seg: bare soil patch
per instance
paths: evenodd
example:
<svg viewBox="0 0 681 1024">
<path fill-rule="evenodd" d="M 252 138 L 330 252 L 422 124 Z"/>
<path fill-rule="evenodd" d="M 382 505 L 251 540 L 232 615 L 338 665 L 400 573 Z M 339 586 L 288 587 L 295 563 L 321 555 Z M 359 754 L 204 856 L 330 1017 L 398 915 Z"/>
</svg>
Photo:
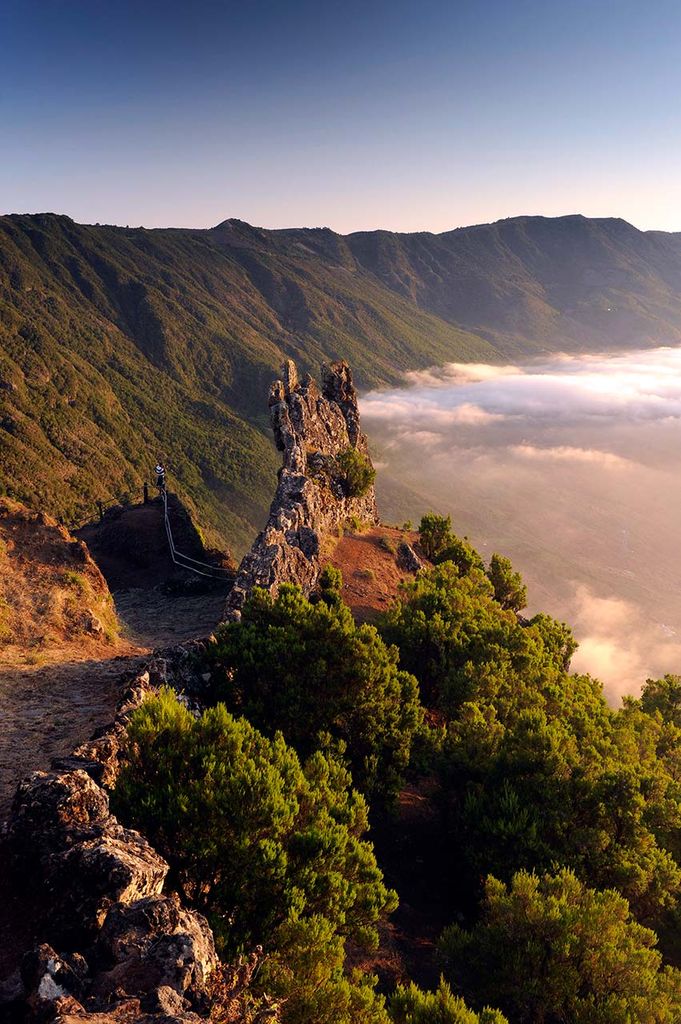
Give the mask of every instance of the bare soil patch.
<svg viewBox="0 0 681 1024">
<path fill-rule="evenodd" d="M 386 526 L 378 526 L 362 531 L 347 532 L 338 541 L 326 562 L 341 570 L 343 577 L 343 599 L 359 622 L 373 622 L 394 600 L 400 583 L 407 578 L 413 578 L 413 574 L 405 572 L 398 567 L 396 560 L 397 547 L 403 541 L 418 550 L 418 533 Z"/>
</svg>

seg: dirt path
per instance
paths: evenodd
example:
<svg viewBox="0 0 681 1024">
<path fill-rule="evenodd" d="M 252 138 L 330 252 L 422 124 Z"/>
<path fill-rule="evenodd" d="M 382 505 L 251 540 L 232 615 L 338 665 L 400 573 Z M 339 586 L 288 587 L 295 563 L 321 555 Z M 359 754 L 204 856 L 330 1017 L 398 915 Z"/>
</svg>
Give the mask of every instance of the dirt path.
<svg viewBox="0 0 681 1024">
<path fill-rule="evenodd" d="M 60 664 L 37 667 L 0 669 L 0 708 L 2 716 L 2 729 L 0 733 L 0 820 L 5 820 L 18 781 L 34 769 L 48 767 L 53 758 L 67 754 L 99 726 L 106 724 L 122 690 L 122 674 L 131 674 L 144 663 L 144 654 L 98 661 L 68 661 Z"/>
<path fill-rule="evenodd" d="M 6 818 L 18 782 L 33 770 L 48 768 L 53 758 L 65 755 L 90 736 L 94 729 L 107 723 L 129 677 L 141 668 L 153 648 L 166 646 L 210 633 L 220 620 L 226 592 L 223 588 L 209 593 L 187 596 L 170 596 L 158 590 L 130 590 L 114 595 L 119 616 L 124 626 L 125 641 L 115 649 L 104 649 L 100 657 L 82 656 L 76 647 L 52 652 L 47 663 L 39 666 L 0 664 L 0 822 Z"/>
</svg>

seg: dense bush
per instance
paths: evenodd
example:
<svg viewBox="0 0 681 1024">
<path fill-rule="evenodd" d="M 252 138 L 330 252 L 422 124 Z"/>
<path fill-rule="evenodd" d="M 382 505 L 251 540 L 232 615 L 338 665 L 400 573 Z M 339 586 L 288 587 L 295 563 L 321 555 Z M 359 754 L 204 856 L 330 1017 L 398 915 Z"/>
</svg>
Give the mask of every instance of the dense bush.
<svg viewBox="0 0 681 1024">
<path fill-rule="evenodd" d="M 446 982 L 442 981 L 435 992 L 424 992 L 412 983 L 407 986 L 399 985 L 389 1003 L 391 1017 L 395 1024 L 508 1024 L 507 1020 L 499 1011 L 487 1008 L 478 1013 L 468 1008 L 462 999 L 454 994 Z"/>
<path fill-rule="evenodd" d="M 510 671 L 522 672 L 529 681 L 545 669 L 550 671 L 544 639 L 545 630 L 522 627 L 513 613 L 503 610 L 494 598 L 492 586 L 485 574 L 474 568 L 463 576 L 453 563 L 447 561 L 402 584 L 398 598 L 380 622 L 379 629 L 386 642 L 399 646 L 401 664 L 416 675 L 421 683 L 423 700 L 451 713 L 472 696 L 481 680 L 491 673 L 500 676 Z"/>
<path fill-rule="evenodd" d="M 419 537 L 422 550 L 426 557 L 436 565 L 449 560 L 455 564 L 461 575 L 465 575 L 473 568 L 484 571 L 484 562 L 479 553 L 472 547 L 467 538 L 460 538 L 451 531 L 451 516 L 446 517 L 430 512 L 422 517 L 419 527 Z"/>
<path fill-rule="evenodd" d="M 112 799 L 117 813 L 127 823 L 142 830 L 171 863 L 173 880 L 185 898 L 208 915 L 221 949 L 230 955 L 259 943 L 273 956 L 267 975 L 272 992 L 287 998 L 286 1022 L 327 1021 L 325 1013 L 307 1015 L 311 1005 L 328 1001 L 336 1007 L 374 1004 L 373 989 L 354 986 L 343 976 L 343 940 L 348 937 L 366 949 L 377 945 L 377 921 L 396 906 L 396 896 L 385 887 L 370 844 L 362 838 L 368 827 L 366 802 L 352 787 L 348 771 L 334 760 L 316 752 L 304 765 L 279 734 L 270 741 L 243 719 L 235 719 L 220 704 L 196 718 L 166 689 L 136 710 L 129 726 L 125 761 Z M 349 1016 L 347 1022 L 375 1020 L 368 1009 L 364 1018 Z"/>
<path fill-rule="evenodd" d="M 542 877 L 522 872 L 515 875 L 509 888 L 493 878 L 488 878 L 481 919 L 470 931 L 454 925 L 444 933 L 441 944 L 450 975 L 474 1004 L 495 1001 L 515 1024 L 675 1024 L 681 1017 L 681 972 L 662 967 L 655 934 L 632 919 L 626 900 L 613 891 L 598 892 L 583 885 L 570 871 Z"/>
<path fill-rule="evenodd" d="M 494 597 L 503 609 L 518 612 L 525 607 L 527 599 L 527 591 L 520 574 L 514 570 L 509 559 L 496 553 L 491 556 L 489 566 L 486 571 L 482 557 L 470 544 L 467 538 L 459 538 L 451 531 L 451 516 L 445 517 L 432 512 L 424 515 L 421 520 L 419 530 L 421 547 L 427 558 L 436 564 L 449 561 L 455 564 L 461 575 L 465 575 L 474 569 L 486 572 L 493 588 Z"/>
<path fill-rule="evenodd" d="M 350 611 L 340 600 L 340 574 L 330 569 L 322 576 L 319 601 L 308 601 L 297 586 L 283 586 L 275 599 L 260 589 L 253 592 L 242 612 L 241 621 L 223 626 L 211 655 L 214 697 L 245 716 L 258 728 L 271 735 L 278 728 L 302 756 L 307 756 L 321 743 L 324 734 L 344 743 L 355 782 L 363 791 L 384 795 L 393 794 L 409 761 L 412 738 L 422 719 L 416 679 L 399 668 L 397 650 L 385 644 L 373 626 L 356 624 Z"/>
<path fill-rule="evenodd" d="M 365 496 L 374 483 L 376 474 L 369 457 L 355 448 L 349 447 L 335 457 L 336 471 L 343 483 L 346 495 L 353 498 Z"/>
<path fill-rule="evenodd" d="M 507 881 L 519 868 L 546 870 L 555 864 L 570 866 L 590 885 L 614 887 L 624 894 L 641 920 L 654 923 L 675 906 L 681 887 L 679 826 L 681 814 L 677 750 L 681 736 L 673 722 L 665 722 L 660 709 L 675 708 L 675 682 L 648 683 L 640 704 L 632 701 L 617 715 L 607 707 L 600 684 L 587 676 L 568 676 L 565 669 L 575 645 L 568 627 L 541 614 L 525 625 L 493 599 L 490 582 L 475 569 L 462 578 L 453 565 L 445 562 L 403 585 L 399 602 L 385 615 L 381 628 L 385 638 L 399 647 L 402 663 L 418 675 L 425 701 L 444 712 L 444 722 L 434 737 L 441 784 L 444 818 L 462 892 L 475 886 L 476 880 L 490 872 Z"/>
<path fill-rule="evenodd" d="M 425 514 L 421 519 L 419 526 L 419 540 L 424 554 L 430 561 L 435 561 L 442 551 L 452 542 L 451 516 L 442 516 L 431 512 Z"/>
<path fill-rule="evenodd" d="M 434 560 L 437 564 L 447 561 L 452 562 L 457 568 L 462 576 L 474 569 L 484 571 L 484 563 L 480 555 L 470 544 L 466 538 L 459 538 L 453 535 L 449 539 L 447 545 L 435 556 Z"/>
<path fill-rule="evenodd" d="M 495 598 L 503 608 L 518 611 L 525 607 L 527 600 L 527 590 L 519 573 L 513 570 L 512 564 L 508 558 L 494 553 L 490 560 L 488 575 L 494 589 Z"/>
</svg>

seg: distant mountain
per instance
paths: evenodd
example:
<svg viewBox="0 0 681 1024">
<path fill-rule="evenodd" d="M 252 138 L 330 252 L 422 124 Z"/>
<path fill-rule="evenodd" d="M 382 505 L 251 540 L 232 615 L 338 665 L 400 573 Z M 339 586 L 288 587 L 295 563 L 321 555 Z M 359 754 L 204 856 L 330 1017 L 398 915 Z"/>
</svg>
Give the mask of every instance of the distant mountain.
<svg viewBox="0 0 681 1024">
<path fill-rule="evenodd" d="M 401 234 L 380 231 L 356 233 L 343 238 L 324 231 L 286 231 L 269 233 L 280 246 L 311 248 L 324 261 L 335 259 L 378 278 L 389 289 L 425 311 L 487 338 L 504 354 L 525 355 L 531 350 L 616 348 L 681 341 L 681 235 L 640 231 L 621 219 L 589 219 L 579 215 L 557 218 L 521 217 L 434 235 L 429 233 Z"/>
<path fill-rule="evenodd" d="M 294 357 L 302 370 L 317 371 L 320 361 L 341 357 L 350 360 L 360 387 L 396 382 L 402 371 L 451 360 L 496 360 L 560 348 L 587 349 L 681 342 L 681 236 L 639 231 L 621 220 L 521 218 L 435 235 L 370 232 L 341 236 L 327 229 L 262 230 L 231 219 L 210 230 L 152 230 L 78 225 L 65 216 L 41 215 L 0 217 L 0 491 L 71 521 L 91 511 L 94 501 L 138 491 L 158 456 L 167 462 L 172 483 L 206 529 L 208 542 L 244 548 L 265 514 L 278 461 L 269 436 L 265 402 L 267 386 L 283 357 Z"/>
</svg>

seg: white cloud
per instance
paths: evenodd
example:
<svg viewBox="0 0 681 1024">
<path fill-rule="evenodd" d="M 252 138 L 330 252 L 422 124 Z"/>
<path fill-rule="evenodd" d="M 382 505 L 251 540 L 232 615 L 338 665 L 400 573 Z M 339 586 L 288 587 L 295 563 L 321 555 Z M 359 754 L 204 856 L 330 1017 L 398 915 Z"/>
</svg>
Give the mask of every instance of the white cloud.
<svg viewBox="0 0 681 1024">
<path fill-rule="evenodd" d="M 661 623 L 654 632 L 642 618 L 640 609 L 630 602 L 614 596 L 603 597 L 596 595 L 588 586 L 577 586 L 576 594 L 574 627 L 580 638 L 580 648 L 573 661 L 573 670 L 587 672 L 603 680 L 609 700 L 616 705 L 624 694 L 638 694 L 646 679 L 659 676 L 676 664 L 681 664 L 681 645 L 670 630 Z"/>
<path fill-rule="evenodd" d="M 511 445 L 509 450 L 516 455 L 526 459 L 552 461 L 562 461 L 580 463 L 596 464 L 609 469 L 624 469 L 634 465 L 631 461 L 615 454 L 605 451 L 568 446 L 540 447 L 528 444 Z"/>
<path fill-rule="evenodd" d="M 405 378 L 410 385 L 418 387 L 446 387 L 456 382 L 461 383 L 472 383 L 498 379 L 504 377 L 523 373 L 522 368 L 512 365 L 479 364 L 471 363 L 448 363 L 441 367 L 437 367 L 422 371 L 412 371 L 405 374 Z"/>
<path fill-rule="evenodd" d="M 398 513 L 413 520 L 430 506 L 451 511 L 458 533 L 470 535 L 479 550 L 507 553 L 528 580 L 531 605 L 571 622 L 582 645 L 575 664 L 602 678 L 614 701 L 624 692 L 637 692 L 646 676 L 681 671 L 681 640 L 663 623 L 681 624 L 681 426 L 681 351 L 681 347 L 620 354 L 543 358 L 522 367 L 455 364 L 410 375 L 407 387 L 369 393 L 360 403 L 367 431 L 390 455 L 389 475 L 395 483 L 407 485 L 411 496 Z"/>
</svg>

